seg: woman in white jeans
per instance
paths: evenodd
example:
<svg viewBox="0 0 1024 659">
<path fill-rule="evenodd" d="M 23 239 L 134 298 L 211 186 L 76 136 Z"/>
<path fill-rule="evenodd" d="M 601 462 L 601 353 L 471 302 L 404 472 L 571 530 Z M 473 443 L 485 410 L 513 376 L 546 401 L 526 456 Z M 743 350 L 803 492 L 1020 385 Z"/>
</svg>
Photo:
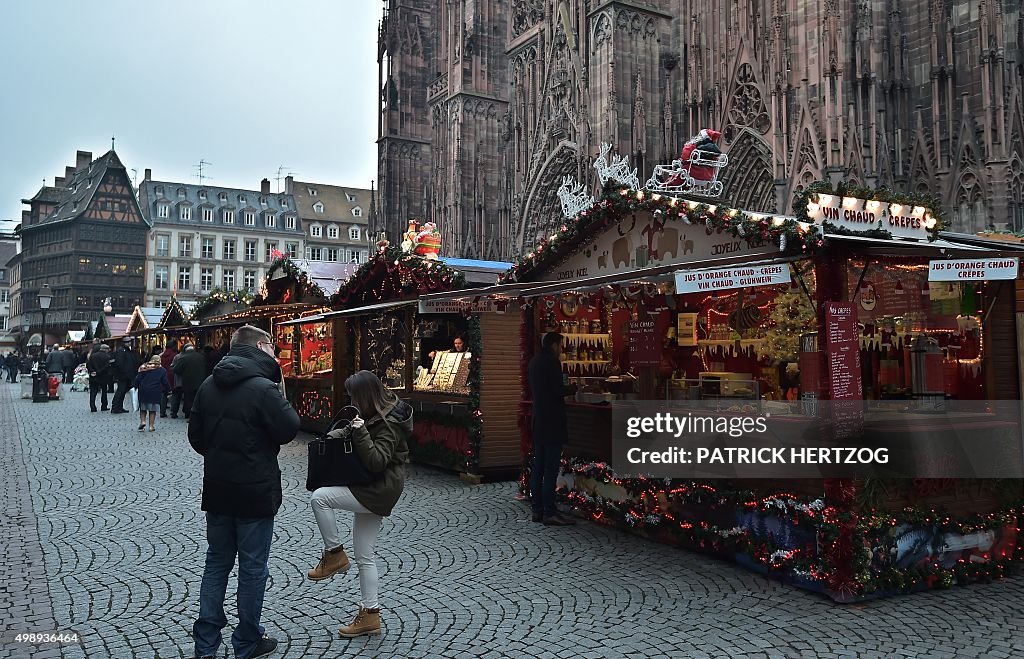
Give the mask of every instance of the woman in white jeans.
<svg viewBox="0 0 1024 659">
<path fill-rule="evenodd" d="M 370 371 L 360 371 L 346 379 L 345 388 L 353 405 L 363 414 L 369 414 L 365 420 L 358 415 L 352 422 L 352 442 L 355 452 L 368 470 L 377 477 L 366 486 L 332 487 L 319 488 L 312 493 L 311 506 L 326 547 L 318 564 L 308 572 L 308 577 L 315 581 L 327 579 L 350 568 L 337 523 L 336 509 L 353 512 L 353 545 L 355 561 L 358 567 L 361 596 L 360 608 L 353 621 L 339 629 L 340 636 L 347 638 L 380 634 L 380 609 L 378 599 L 378 573 L 374 551 L 383 517 L 390 515 L 404 488 L 405 468 L 409 453 L 407 443 L 413 427 L 412 408 L 385 388 L 377 376 Z"/>
</svg>

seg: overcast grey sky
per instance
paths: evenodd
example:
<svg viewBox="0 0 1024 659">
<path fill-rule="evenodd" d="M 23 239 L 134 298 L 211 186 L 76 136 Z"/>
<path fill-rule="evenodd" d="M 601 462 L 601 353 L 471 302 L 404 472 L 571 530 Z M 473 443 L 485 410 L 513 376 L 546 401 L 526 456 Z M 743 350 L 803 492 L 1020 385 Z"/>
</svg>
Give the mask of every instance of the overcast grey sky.
<svg viewBox="0 0 1024 659">
<path fill-rule="evenodd" d="M 0 48 L 0 218 L 20 221 L 21 199 L 33 196 L 45 178 L 48 185 L 74 161 L 75 150 L 88 150 L 98 157 L 110 148 L 110 135 L 116 136 L 116 150 L 129 171 L 152 168 L 154 179 L 195 182 L 195 164 L 205 158 L 210 184 L 258 189 L 261 178 L 275 179 L 279 165 L 286 165 L 301 180 L 368 188 L 376 170 L 376 36 L 382 5 L 378 0 L 99 0 L 49 0 L 4 3 L 4 26 Z M 1 223 L 0 229 L 11 230 L 15 224 Z"/>
</svg>

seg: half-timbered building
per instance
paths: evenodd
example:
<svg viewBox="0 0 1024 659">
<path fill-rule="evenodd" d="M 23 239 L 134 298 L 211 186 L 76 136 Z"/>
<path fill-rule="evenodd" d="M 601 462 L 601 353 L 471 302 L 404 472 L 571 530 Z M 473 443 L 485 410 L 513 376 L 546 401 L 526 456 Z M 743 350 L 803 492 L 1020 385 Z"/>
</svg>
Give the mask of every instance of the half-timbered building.
<svg viewBox="0 0 1024 659">
<path fill-rule="evenodd" d="M 75 167 L 66 167 L 64 175 L 55 179 L 53 186 L 44 186 L 32 198 L 22 200 L 28 207 L 22 214 L 20 233 L 22 241 L 21 286 L 22 318 L 36 331 L 43 324 L 37 296 L 42 285 L 48 284 L 53 295 L 51 307 L 46 316 L 47 330 L 52 333 L 84 329 L 109 297 L 114 313 L 129 313 L 143 301 L 146 243 L 149 226 L 142 213 L 126 170 L 114 150 L 94 160 L 89 152 L 77 151 Z"/>
</svg>

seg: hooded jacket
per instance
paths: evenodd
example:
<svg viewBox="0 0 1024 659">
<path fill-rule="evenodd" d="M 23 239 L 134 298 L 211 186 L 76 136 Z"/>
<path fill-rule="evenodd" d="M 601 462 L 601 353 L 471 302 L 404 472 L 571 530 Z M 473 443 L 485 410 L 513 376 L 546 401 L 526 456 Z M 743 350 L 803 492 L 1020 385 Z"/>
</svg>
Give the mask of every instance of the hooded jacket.
<svg viewBox="0 0 1024 659">
<path fill-rule="evenodd" d="M 169 346 L 161 353 L 161 363 L 168 375 L 168 379 L 172 389 L 176 386 L 175 381 L 175 377 L 172 368 L 172 363 L 175 357 L 179 354 L 176 350 Z"/>
<path fill-rule="evenodd" d="M 281 474 L 278 459 L 280 447 L 292 441 L 299 430 L 299 416 L 276 387 L 281 378 L 277 361 L 254 346 L 235 346 L 215 369 L 212 376 L 199 387 L 189 420 L 188 435 L 192 448 L 204 458 L 202 510 L 212 513 L 241 518 L 271 517 L 277 514 L 282 502 Z"/>
<path fill-rule="evenodd" d="M 356 453 L 369 471 L 374 474 L 381 474 L 378 479 L 365 486 L 353 486 L 349 488 L 355 498 L 366 508 L 377 515 L 389 516 L 403 491 L 409 454 L 408 441 L 413 429 L 413 408 L 403 401 L 399 400 L 384 410 L 384 418 L 376 414 L 352 432 L 352 444 Z"/>
</svg>

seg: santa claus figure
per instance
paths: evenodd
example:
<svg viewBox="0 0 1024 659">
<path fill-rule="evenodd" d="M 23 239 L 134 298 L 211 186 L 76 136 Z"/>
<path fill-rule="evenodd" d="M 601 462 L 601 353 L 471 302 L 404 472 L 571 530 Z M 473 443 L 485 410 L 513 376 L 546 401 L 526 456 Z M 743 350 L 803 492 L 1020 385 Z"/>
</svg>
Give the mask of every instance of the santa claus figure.
<svg viewBox="0 0 1024 659">
<path fill-rule="evenodd" d="M 700 158 L 706 160 L 714 160 L 722 153 L 716 142 L 722 134 L 718 131 L 703 128 L 699 133 L 689 139 L 683 147 L 679 160 L 684 170 L 688 169 L 690 178 L 699 184 L 713 180 L 716 174 L 716 168 L 704 165 L 690 165 L 689 161 L 695 151 L 700 151 Z M 676 173 L 665 185 L 681 185 L 684 181 L 681 173 Z"/>
<path fill-rule="evenodd" d="M 440 236 L 435 223 L 428 222 L 423 225 L 422 230 L 416 235 L 414 250 L 414 254 L 430 259 L 437 259 L 441 243 Z"/>
</svg>

